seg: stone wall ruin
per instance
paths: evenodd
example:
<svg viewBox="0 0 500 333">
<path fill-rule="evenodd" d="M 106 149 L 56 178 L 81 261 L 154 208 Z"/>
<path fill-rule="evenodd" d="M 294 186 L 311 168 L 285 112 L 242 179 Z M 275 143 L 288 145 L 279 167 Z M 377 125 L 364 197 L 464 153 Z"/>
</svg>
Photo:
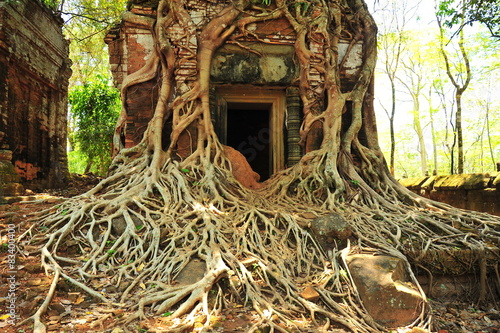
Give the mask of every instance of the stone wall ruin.
<svg viewBox="0 0 500 333">
<path fill-rule="evenodd" d="M 68 178 L 66 147 L 67 129 L 67 101 L 68 81 L 71 74 L 69 55 L 69 42 L 64 39 L 62 32 L 62 20 L 36 0 L 19 0 L 11 3 L 0 2 L 0 130 L 3 134 L 0 142 L 2 154 L 5 164 L 10 159 L 20 179 L 15 179 L 31 187 L 59 187 L 65 184 Z M 11 177 L 2 173 L 2 183 L 7 183 L 17 177 L 11 173 Z M 16 195 L 6 188 L 4 195 Z"/>
<path fill-rule="evenodd" d="M 478 211 L 500 216 L 500 172 L 494 172 L 492 173 L 462 174 L 430 176 L 410 178 L 399 180 L 402 184 L 413 192 L 427 198 L 446 203 L 458 208 Z"/>
</svg>

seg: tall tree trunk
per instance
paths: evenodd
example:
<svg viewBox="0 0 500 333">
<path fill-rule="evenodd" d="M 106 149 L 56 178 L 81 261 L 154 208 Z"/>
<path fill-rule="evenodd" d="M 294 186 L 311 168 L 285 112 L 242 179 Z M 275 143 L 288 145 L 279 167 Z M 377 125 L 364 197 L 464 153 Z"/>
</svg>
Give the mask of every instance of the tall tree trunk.
<svg viewBox="0 0 500 333">
<path fill-rule="evenodd" d="M 486 116 L 485 114 L 486 120 L 486 126 L 488 142 L 489 150 L 491 159 L 493 166 L 493 170 L 499 171 L 497 169 L 497 164 L 495 160 L 495 156 L 493 148 L 492 139 L 490 131 L 490 109 L 488 101 L 486 104 Z"/>
<path fill-rule="evenodd" d="M 394 120 L 395 122 L 396 102 L 396 90 L 395 86 L 394 77 L 390 77 L 391 87 L 391 110 L 389 118 L 390 128 L 391 149 L 390 152 L 390 171 L 393 176 L 395 173 L 395 151 L 396 147 L 395 134 L 395 127 Z"/>
<path fill-rule="evenodd" d="M 415 96 L 414 97 L 413 122 L 414 128 L 418 138 L 421 169 L 421 172 L 424 177 L 427 173 L 428 175 L 427 158 L 427 154 L 424 135 L 421 123 L 420 108 L 419 95 Z"/>
<path fill-rule="evenodd" d="M 457 158 L 457 173 L 462 174 L 464 171 L 464 152 L 463 141 L 462 118 L 462 89 L 458 89 L 455 96 L 457 104 L 456 116 L 455 121 L 455 128 L 457 139 L 457 147 L 458 151 Z"/>
<path fill-rule="evenodd" d="M 86 166 L 84 171 L 84 175 L 85 174 L 89 173 L 91 169 L 93 164 L 93 159 L 94 161 L 93 157 L 89 157 L 87 160 Z"/>
<path fill-rule="evenodd" d="M 430 85 L 428 94 L 426 99 L 429 105 L 429 114 L 430 124 L 431 134 L 433 153 L 433 169 L 432 173 L 433 175 L 437 175 L 438 171 L 438 158 L 437 145 L 438 147 L 435 129 L 434 116 L 434 112 L 435 112 L 432 105 L 432 93 L 433 87 L 431 86 Z"/>
<path fill-rule="evenodd" d="M 436 135 L 434 125 L 434 118 L 432 112 L 432 110 L 430 110 L 430 118 L 431 132 L 433 151 L 433 159 L 434 165 L 432 175 L 437 175 L 439 169 L 438 160 L 438 156 Z"/>
<path fill-rule="evenodd" d="M 446 72 L 451 82 L 455 88 L 455 97 L 457 110 L 455 116 L 455 125 L 456 141 L 454 138 L 454 146 L 455 142 L 458 148 L 457 163 L 457 173 L 464 173 L 464 156 L 463 143 L 462 120 L 462 96 L 464 92 L 468 87 L 472 77 L 469 59 L 464 46 L 464 33 L 462 28 L 459 33 L 458 44 L 463 63 L 462 64 L 465 69 L 465 73 L 458 73 L 454 74 L 452 68 L 448 55 L 445 49 L 444 40 L 444 31 L 442 27 L 440 18 L 437 16 L 441 34 L 440 41 L 440 51 L 445 61 L 446 68 Z M 465 78 L 461 77 L 465 74 Z M 453 157 L 452 159 L 452 165 L 453 163 Z"/>
<path fill-rule="evenodd" d="M 395 152 L 396 148 L 395 129 L 396 99 L 396 77 L 400 64 L 401 56 L 405 46 L 404 39 L 405 27 L 408 22 L 408 17 L 415 8 L 408 9 L 405 3 L 395 1 L 391 1 L 387 8 L 388 14 L 387 19 L 382 26 L 382 41 L 380 47 L 383 54 L 383 69 L 390 82 L 391 92 L 391 106 L 390 111 L 385 110 L 389 119 L 390 133 L 390 154 L 389 169 L 392 175 L 394 175 L 395 169 Z"/>
</svg>

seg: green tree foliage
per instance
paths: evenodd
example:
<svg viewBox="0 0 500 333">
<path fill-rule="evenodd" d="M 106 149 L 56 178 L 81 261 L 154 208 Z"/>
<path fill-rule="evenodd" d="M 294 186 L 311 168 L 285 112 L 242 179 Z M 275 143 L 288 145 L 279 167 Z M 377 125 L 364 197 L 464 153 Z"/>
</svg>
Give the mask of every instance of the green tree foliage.
<svg viewBox="0 0 500 333">
<path fill-rule="evenodd" d="M 500 0 L 446 0 L 439 3 L 438 15 L 442 17 L 444 25 L 450 28 L 454 28 L 458 27 L 457 32 L 461 31 L 464 26 L 471 25 L 476 22 L 485 25 L 489 30 L 492 36 L 496 38 L 500 38 Z"/>
<path fill-rule="evenodd" d="M 54 11 L 58 11 L 57 10 L 60 4 L 60 1 L 56 0 L 42 0 L 42 3 Z"/>
<path fill-rule="evenodd" d="M 395 133 L 396 99 L 397 92 L 396 89 L 396 74 L 401 64 L 401 57 L 407 47 L 405 26 L 408 22 L 408 18 L 414 12 L 416 7 L 408 8 L 407 3 L 400 4 L 396 1 L 392 0 L 387 2 L 386 6 L 380 10 L 380 17 L 383 17 L 382 24 L 379 24 L 379 35 L 378 39 L 379 55 L 379 62 L 381 65 L 382 71 L 387 77 L 390 83 L 391 99 L 391 104 L 390 109 L 382 105 L 388 117 L 390 126 L 391 150 L 390 148 L 389 167 L 392 175 L 394 175 L 395 169 L 395 158 L 396 144 Z"/>
<path fill-rule="evenodd" d="M 70 49 L 70 56 L 73 63 L 72 69 L 73 73 L 72 79 L 70 85 L 87 83 L 88 78 L 92 79 L 97 74 L 110 77 L 109 68 L 109 56 L 104 39 L 107 31 L 120 21 L 121 13 L 126 9 L 126 0 L 109 1 L 101 0 L 94 1 L 84 0 L 72 0 L 64 3 L 61 9 L 61 13 L 65 21 L 64 31 L 67 37 L 71 40 Z"/>
<path fill-rule="evenodd" d="M 127 0 L 117 0 L 113 1 L 103 0 L 42 0 L 42 2 L 56 14 L 61 16 L 64 21 L 63 30 L 67 38 L 71 41 L 70 46 L 70 57 L 73 62 L 73 74 L 70 85 L 87 83 L 87 78 L 91 78 L 98 74 L 110 77 L 108 55 L 107 48 L 104 39 L 107 32 L 120 21 L 121 15 L 126 8 Z M 13 2 L 17 0 L 8 0 Z"/>
<path fill-rule="evenodd" d="M 121 108 L 121 103 L 118 90 L 109 86 L 106 79 L 101 76 L 97 76 L 94 81 L 73 87 L 70 92 L 69 97 L 69 101 L 71 105 L 71 120 L 75 128 L 71 136 L 74 148 L 74 152 L 70 153 L 70 171 L 77 172 L 83 171 L 71 169 L 78 166 L 80 156 L 86 158 L 85 172 L 93 171 L 99 174 L 104 175 L 111 161 L 110 156 L 112 136 L 115 124 Z"/>
</svg>

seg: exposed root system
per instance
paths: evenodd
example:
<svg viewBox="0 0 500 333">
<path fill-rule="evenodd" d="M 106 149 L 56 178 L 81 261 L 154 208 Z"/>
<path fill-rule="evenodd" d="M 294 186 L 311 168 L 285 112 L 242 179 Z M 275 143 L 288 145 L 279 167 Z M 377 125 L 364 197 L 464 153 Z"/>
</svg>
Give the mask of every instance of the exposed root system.
<svg viewBox="0 0 500 333">
<path fill-rule="evenodd" d="M 40 318 L 54 293 L 56 280 L 63 277 L 99 301 L 132 310 L 133 314 L 122 319 L 123 325 L 138 319 L 168 313 L 172 319 L 169 332 L 190 330 L 201 315 L 205 329 L 210 327 L 212 317 L 222 309 L 237 304 L 251 306 L 261 318 L 249 331 L 268 326 L 271 332 L 301 331 L 305 317 L 315 328 L 342 327 L 353 332 L 377 332 L 383 330 L 365 311 L 344 260 L 348 253 L 369 249 L 401 258 L 409 269 L 427 253 L 455 248 L 472 249 L 483 259 L 500 241 L 500 219 L 486 214 L 463 211 L 421 198 L 405 189 L 390 176 L 378 146 L 370 92 L 375 60 L 375 26 L 362 1 L 294 1 L 276 0 L 269 9 L 243 0 L 230 2 L 200 30 L 191 20 L 181 0 L 159 2 L 157 22 L 142 22 L 153 28 L 157 50 L 143 69 L 125 81 L 122 90 L 124 104 L 115 140 L 116 154 L 110 175 L 90 191 L 44 213 L 40 221 L 24 237 L 41 245 L 43 268 L 55 279 L 46 301 L 33 317 L 36 333 L 45 330 Z M 305 147 L 314 139 L 310 128 L 322 128 L 321 147 L 308 150 L 298 164 L 275 174 L 258 189 L 244 188 L 232 175 L 231 164 L 216 136 L 210 118 L 208 86 L 210 62 L 215 49 L 231 38 L 237 45 L 239 37 L 253 34 L 245 29 L 249 23 L 285 17 L 296 32 L 295 49 L 300 68 L 299 88 L 304 108 L 300 139 Z M 127 88 L 159 76 L 160 92 L 154 115 L 141 143 L 131 148 L 122 148 L 120 139 L 127 117 Z M 310 219 L 304 215 L 321 216 L 333 212 L 342 214 L 354 232 L 348 247 L 323 249 L 309 229 Z M 337 43 L 347 25 L 353 42 L 363 38 L 364 53 L 358 81 L 349 92 L 340 92 Z M 199 76 L 191 83 L 183 83 L 175 88 L 175 70 L 187 61 L 196 62 Z M 197 280 L 188 284 L 180 277 L 195 261 L 203 263 L 205 268 Z M 188 156 L 179 156 L 179 139 L 194 129 L 194 149 Z M 310 302 L 300 295 L 305 286 L 313 286 L 320 296 L 320 301 Z M 118 298 L 93 287 L 96 280 L 121 291 Z M 413 325 L 430 329 L 430 320 L 426 306 Z M 168 147 L 164 149 L 163 126 L 168 120 L 172 125 Z M 481 268 L 485 279 L 491 263 L 485 259 L 471 264 Z M 311 72 L 319 70 L 323 79 L 320 84 L 312 83 Z M 322 46 L 321 56 L 311 50 L 312 40 Z M 169 33 L 172 26 L 183 33 Z"/>
</svg>

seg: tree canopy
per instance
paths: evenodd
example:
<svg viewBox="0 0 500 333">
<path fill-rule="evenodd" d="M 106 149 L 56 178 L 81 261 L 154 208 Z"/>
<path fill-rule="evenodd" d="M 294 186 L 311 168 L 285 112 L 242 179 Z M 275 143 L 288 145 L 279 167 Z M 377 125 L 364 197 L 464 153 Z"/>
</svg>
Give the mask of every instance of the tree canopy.
<svg viewBox="0 0 500 333">
<path fill-rule="evenodd" d="M 490 32 L 492 37 L 496 38 L 500 38 L 500 0 L 447 0 L 439 2 L 439 6 L 438 15 L 442 16 L 444 24 L 448 27 L 456 29 L 457 33 L 465 27 L 463 26 L 471 25 L 475 23 L 480 23 L 487 27 Z"/>
</svg>

